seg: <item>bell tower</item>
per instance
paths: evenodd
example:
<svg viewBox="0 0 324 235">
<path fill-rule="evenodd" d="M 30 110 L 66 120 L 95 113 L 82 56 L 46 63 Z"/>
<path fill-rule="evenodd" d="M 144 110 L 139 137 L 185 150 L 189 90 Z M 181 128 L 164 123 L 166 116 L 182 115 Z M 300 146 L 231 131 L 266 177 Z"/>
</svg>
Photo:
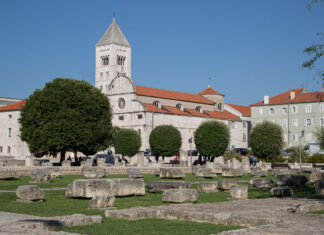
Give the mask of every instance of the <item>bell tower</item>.
<svg viewBox="0 0 324 235">
<path fill-rule="evenodd" d="M 112 80 L 116 77 L 122 75 L 126 76 L 131 78 L 131 46 L 121 31 L 116 22 L 114 17 L 112 23 L 105 32 L 101 38 L 96 45 L 96 64 L 95 83 L 95 87 L 101 90 L 105 94 L 107 94 L 109 85 Z"/>
</svg>

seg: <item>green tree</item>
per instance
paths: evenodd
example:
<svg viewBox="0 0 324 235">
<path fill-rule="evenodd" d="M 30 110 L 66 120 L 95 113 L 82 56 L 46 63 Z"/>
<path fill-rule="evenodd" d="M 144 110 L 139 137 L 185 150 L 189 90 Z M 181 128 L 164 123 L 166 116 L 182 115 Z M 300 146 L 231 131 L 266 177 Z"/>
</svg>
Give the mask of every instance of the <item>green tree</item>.
<svg viewBox="0 0 324 235">
<path fill-rule="evenodd" d="M 171 125 L 160 125 L 153 129 L 153 130 L 150 135 L 149 139 L 150 147 L 154 155 L 166 157 L 164 156 L 171 156 L 176 155 L 177 152 L 179 152 L 182 142 L 181 134 L 180 133 L 178 129 Z"/>
<path fill-rule="evenodd" d="M 130 129 L 119 129 L 116 134 L 114 138 L 113 145 L 115 147 L 115 151 L 117 154 L 121 154 L 122 156 L 126 156 L 130 157 L 135 155 L 139 150 L 141 146 L 141 138 L 138 132 L 134 130 Z"/>
<path fill-rule="evenodd" d="M 230 132 L 228 127 L 223 122 L 215 121 L 206 121 L 201 124 L 196 131 L 194 138 L 196 147 L 199 153 L 204 156 L 213 157 L 223 156 L 225 152 L 229 145 L 230 141 Z"/>
<path fill-rule="evenodd" d="M 282 128 L 278 125 L 274 123 L 268 121 L 264 121 L 264 122 L 256 125 L 252 130 L 250 137 L 250 145 L 252 149 L 254 155 L 260 158 L 265 159 L 271 159 L 279 156 L 282 152 L 284 144 L 283 139 L 283 135 Z"/>
<path fill-rule="evenodd" d="M 316 130 L 315 137 L 319 144 L 320 148 L 320 149 L 324 150 L 324 127 L 320 127 L 317 131 Z"/>
<path fill-rule="evenodd" d="M 46 84 L 42 90 L 37 89 L 28 99 L 26 105 L 22 108 L 21 117 L 19 121 L 21 125 L 21 139 L 27 143 L 31 152 L 36 153 L 37 157 L 45 153 L 56 153 L 60 152 L 63 160 L 67 151 L 75 152 L 80 151 L 87 155 L 92 154 L 98 151 L 107 149 L 111 138 L 111 110 L 109 101 L 105 95 L 85 81 L 81 81 L 70 79 L 58 78 Z"/>
</svg>

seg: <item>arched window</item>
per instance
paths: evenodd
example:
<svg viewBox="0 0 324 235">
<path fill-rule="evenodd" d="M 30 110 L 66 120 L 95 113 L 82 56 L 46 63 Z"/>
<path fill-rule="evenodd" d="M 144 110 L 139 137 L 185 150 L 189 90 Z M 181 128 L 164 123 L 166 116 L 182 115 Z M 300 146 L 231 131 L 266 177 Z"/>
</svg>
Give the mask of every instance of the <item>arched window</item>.
<svg viewBox="0 0 324 235">
<path fill-rule="evenodd" d="M 177 108 L 181 110 L 183 110 L 183 107 L 180 103 L 176 105 L 176 109 Z"/>
<path fill-rule="evenodd" d="M 324 118 L 322 116 L 319 120 L 319 124 L 320 126 L 324 126 Z"/>
<path fill-rule="evenodd" d="M 202 113 L 202 107 L 201 106 L 197 106 L 195 109 L 199 112 Z"/>
<path fill-rule="evenodd" d="M 105 55 L 107 56 L 103 56 L 101 57 L 102 61 L 102 65 L 109 65 L 109 55 Z"/>
<path fill-rule="evenodd" d="M 122 109 L 125 107 L 125 100 L 123 98 L 119 98 L 118 103 L 119 108 Z"/>
<path fill-rule="evenodd" d="M 218 106 L 218 108 L 221 112 L 222 108 L 222 103 L 219 103 Z"/>
<path fill-rule="evenodd" d="M 159 101 L 154 101 L 153 104 L 155 107 L 160 108 L 160 104 Z"/>
</svg>

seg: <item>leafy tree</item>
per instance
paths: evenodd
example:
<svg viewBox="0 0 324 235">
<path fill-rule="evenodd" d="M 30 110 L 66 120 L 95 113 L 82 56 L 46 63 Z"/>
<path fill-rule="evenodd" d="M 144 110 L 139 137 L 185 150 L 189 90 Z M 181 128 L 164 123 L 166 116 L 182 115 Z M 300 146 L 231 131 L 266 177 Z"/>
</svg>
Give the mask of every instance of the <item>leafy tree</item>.
<svg viewBox="0 0 324 235">
<path fill-rule="evenodd" d="M 195 144 L 198 151 L 201 155 L 211 157 L 216 157 L 224 155 L 225 152 L 230 142 L 230 132 L 228 127 L 223 122 L 215 121 L 206 121 L 201 124 L 196 131 L 195 136 Z"/>
<path fill-rule="evenodd" d="M 134 130 L 130 129 L 119 129 L 116 133 L 116 135 L 114 139 L 113 144 L 115 148 L 115 153 L 123 155 L 121 156 L 126 156 L 130 157 L 135 155 L 139 150 L 141 146 L 141 138 L 138 132 Z"/>
<path fill-rule="evenodd" d="M 284 145 L 283 138 L 282 128 L 278 125 L 274 123 L 268 121 L 264 121 L 264 122 L 256 125 L 252 130 L 250 137 L 250 145 L 254 154 L 258 157 L 264 159 L 271 159 L 279 156 L 281 153 Z"/>
<path fill-rule="evenodd" d="M 316 130 L 315 137 L 319 144 L 320 148 L 320 149 L 324 150 L 324 127 L 320 127 L 317 131 Z"/>
<path fill-rule="evenodd" d="M 180 133 L 178 129 L 171 125 L 160 125 L 153 129 L 153 130 L 150 135 L 149 139 L 150 147 L 154 155 L 166 157 L 164 156 L 171 156 L 176 155 L 177 152 L 179 152 L 182 142 L 181 134 Z"/>
<path fill-rule="evenodd" d="M 309 155 L 303 148 L 301 149 L 299 147 L 291 147 L 287 150 L 291 150 L 292 152 L 292 153 L 289 158 L 288 161 L 288 162 L 292 163 L 295 162 L 299 162 L 300 160 L 300 154 L 301 156 L 301 160 L 302 162 L 306 162 L 309 157 Z M 301 154 L 300 151 L 300 149 L 301 150 Z"/>
<path fill-rule="evenodd" d="M 28 99 L 26 105 L 22 108 L 21 117 L 19 121 L 21 125 L 21 139 L 27 143 L 31 152 L 42 154 L 47 153 L 56 153 L 61 152 L 62 160 L 64 160 L 65 152 L 69 151 L 74 152 L 80 151 L 87 155 L 92 154 L 98 151 L 107 149 L 111 138 L 111 110 L 109 101 L 105 95 L 85 81 L 81 81 L 70 79 L 58 78 L 46 84 L 42 90 L 37 89 Z"/>
</svg>

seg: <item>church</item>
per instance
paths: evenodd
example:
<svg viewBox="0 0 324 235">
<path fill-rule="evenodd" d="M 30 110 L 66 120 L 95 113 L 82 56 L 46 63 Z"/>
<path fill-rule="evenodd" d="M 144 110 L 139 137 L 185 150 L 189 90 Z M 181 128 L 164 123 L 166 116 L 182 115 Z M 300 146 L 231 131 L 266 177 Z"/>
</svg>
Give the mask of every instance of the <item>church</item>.
<svg viewBox="0 0 324 235">
<path fill-rule="evenodd" d="M 180 131 L 182 138 L 181 154 L 185 154 L 187 151 L 195 148 L 193 139 L 195 131 L 202 122 L 209 120 L 216 120 L 221 121 L 229 126 L 231 134 L 230 148 L 248 148 L 248 134 L 251 127 L 250 122 L 251 111 L 248 106 L 233 105 L 224 103 L 224 95 L 209 86 L 205 89 L 197 94 L 188 93 L 141 86 L 135 85 L 132 79 L 131 68 L 131 45 L 125 37 L 113 18 L 113 21 L 96 45 L 96 57 L 95 86 L 103 92 L 109 98 L 113 112 L 113 125 L 123 128 L 129 128 L 137 130 L 141 136 L 142 142 L 141 150 L 149 149 L 149 136 L 151 132 L 156 126 L 163 125 L 173 125 Z"/>
</svg>

